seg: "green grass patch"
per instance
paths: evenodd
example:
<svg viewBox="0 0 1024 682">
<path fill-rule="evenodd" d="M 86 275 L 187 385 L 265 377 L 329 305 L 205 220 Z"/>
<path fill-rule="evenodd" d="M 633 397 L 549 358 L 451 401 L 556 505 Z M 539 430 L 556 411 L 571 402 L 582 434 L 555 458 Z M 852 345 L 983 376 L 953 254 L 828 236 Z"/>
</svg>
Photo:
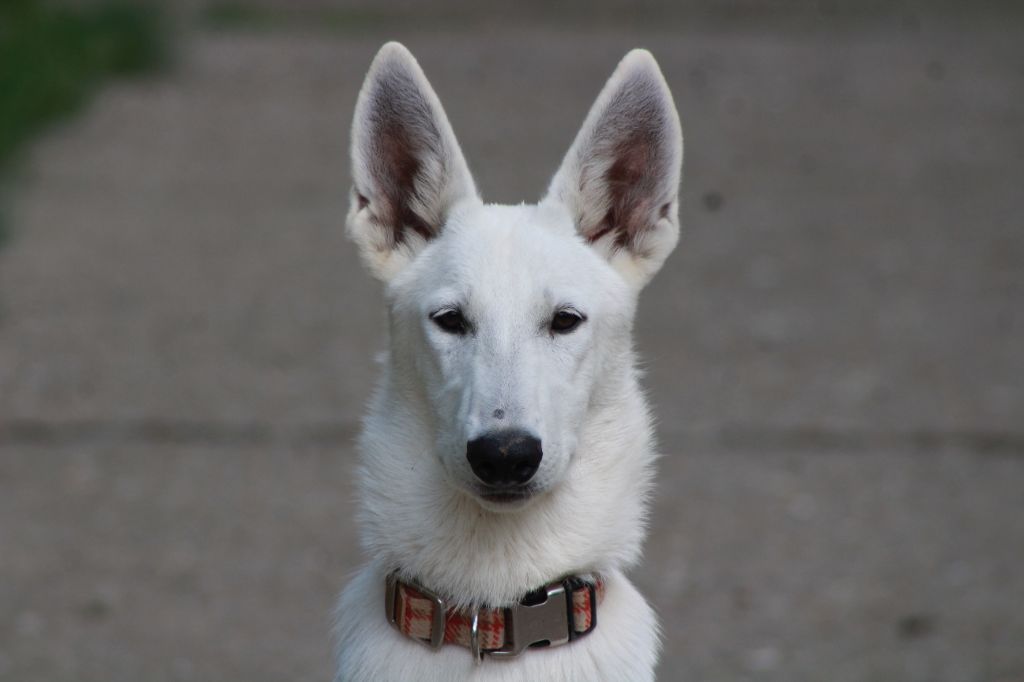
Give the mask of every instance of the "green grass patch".
<svg viewBox="0 0 1024 682">
<path fill-rule="evenodd" d="M 152 6 L 110 0 L 62 5 L 44 0 L 0 0 L 0 183 L 9 176 L 17 158 L 29 142 L 55 122 L 79 110 L 104 81 L 112 77 L 141 74 L 164 64 L 168 54 L 163 21 Z M 12 228 L 0 210 L 0 247 L 10 238 Z M 5 194 L 0 186 L 0 203 Z"/>
<path fill-rule="evenodd" d="M 142 73 L 163 64 L 166 54 L 163 24 L 152 6 L 116 2 L 77 3 L 73 6 L 35 0 L 0 0 L 0 173 L 5 172 L 24 145 L 54 122 L 80 109 L 96 89 L 108 78 Z"/>
</svg>

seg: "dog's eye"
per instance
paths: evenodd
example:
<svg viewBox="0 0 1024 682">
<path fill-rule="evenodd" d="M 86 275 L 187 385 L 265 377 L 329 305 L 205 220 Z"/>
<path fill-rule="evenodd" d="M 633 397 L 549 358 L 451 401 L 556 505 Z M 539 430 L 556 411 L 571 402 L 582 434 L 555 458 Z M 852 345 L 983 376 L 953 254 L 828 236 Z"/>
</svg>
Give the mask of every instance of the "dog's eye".
<svg viewBox="0 0 1024 682">
<path fill-rule="evenodd" d="M 468 331 L 468 324 L 461 311 L 456 309 L 446 309 L 432 314 L 431 318 L 437 326 L 447 333 L 462 335 Z"/>
<path fill-rule="evenodd" d="M 551 321 L 550 327 L 552 332 L 562 334 L 566 334 L 571 332 L 581 324 L 586 318 L 581 314 L 573 310 L 561 310 L 556 312 Z"/>
</svg>

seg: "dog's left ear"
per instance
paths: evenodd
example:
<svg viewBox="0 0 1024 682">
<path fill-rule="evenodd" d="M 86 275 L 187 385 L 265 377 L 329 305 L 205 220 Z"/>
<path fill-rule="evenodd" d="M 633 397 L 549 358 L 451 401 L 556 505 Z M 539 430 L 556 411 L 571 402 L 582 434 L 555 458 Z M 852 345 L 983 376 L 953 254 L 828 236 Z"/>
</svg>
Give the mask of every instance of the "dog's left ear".
<svg viewBox="0 0 1024 682">
<path fill-rule="evenodd" d="M 402 44 L 391 42 L 382 47 L 373 61 L 358 98 L 352 129 L 352 161 L 353 189 L 347 222 L 349 234 L 356 243 L 368 267 L 379 279 L 387 281 L 409 261 L 425 243 L 440 234 L 454 205 L 465 199 L 478 200 L 475 185 L 446 115 L 439 100 L 412 54 Z"/>
<path fill-rule="evenodd" d="M 652 55 L 647 51 L 638 49 L 627 53 L 600 94 L 551 184 L 544 202 L 558 201 L 566 207 L 576 222 L 577 231 L 587 242 L 600 251 L 621 274 L 637 288 L 641 288 L 660 267 L 678 241 L 678 196 L 683 150 L 681 126 L 669 89 Z"/>
</svg>

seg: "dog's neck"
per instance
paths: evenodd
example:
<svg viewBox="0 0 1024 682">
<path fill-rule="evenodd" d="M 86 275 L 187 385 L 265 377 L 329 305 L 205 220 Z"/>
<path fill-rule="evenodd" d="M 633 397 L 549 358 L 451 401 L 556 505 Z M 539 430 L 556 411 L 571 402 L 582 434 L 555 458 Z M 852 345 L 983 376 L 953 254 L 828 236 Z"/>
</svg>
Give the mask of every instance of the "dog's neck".
<svg viewBox="0 0 1024 682">
<path fill-rule="evenodd" d="M 598 395 L 582 426 L 575 459 L 565 480 L 520 510 L 502 513 L 484 510 L 477 501 L 448 482 L 424 444 L 433 442 L 428 409 L 422 401 L 410 399 L 407 386 L 402 387 L 387 370 L 368 416 L 361 441 L 363 464 L 360 471 L 360 523 L 364 548 L 388 570 L 399 570 L 462 607 L 509 605 L 541 585 L 568 574 L 598 573 L 625 567 L 637 560 L 642 540 L 654 456 L 649 415 L 633 371 L 625 371 L 609 377 L 598 390 L 616 396 L 614 400 Z"/>
</svg>

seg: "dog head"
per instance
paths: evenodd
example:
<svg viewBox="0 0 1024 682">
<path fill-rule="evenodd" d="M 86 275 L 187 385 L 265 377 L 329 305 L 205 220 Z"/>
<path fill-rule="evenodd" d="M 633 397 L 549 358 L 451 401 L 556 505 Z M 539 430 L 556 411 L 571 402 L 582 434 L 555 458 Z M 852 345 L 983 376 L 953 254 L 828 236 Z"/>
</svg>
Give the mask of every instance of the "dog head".
<svg viewBox="0 0 1024 682">
<path fill-rule="evenodd" d="M 514 510 L 559 484 L 574 461 L 582 426 L 596 407 L 609 402 L 632 370 L 631 330 L 637 294 L 673 249 L 678 237 L 678 190 L 682 158 L 682 133 L 671 95 L 652 55 L 635 49 L 623 59 L 595 103 L 542 201 L 535 205 L 503 206 L 483 204 L 441 104 L 412 55 L 401 44 L 389 43 L 378 52 L 358 98 L 352 134 L 353 187 L 347 228 L 372 273 L 385 283 L 390 323 L 392 364 L 402 367 L 407 393 L 427 406 L 434 442 L 424 444 L 424 455 L 452 484 L 494 511 Z"/>
</svg>

